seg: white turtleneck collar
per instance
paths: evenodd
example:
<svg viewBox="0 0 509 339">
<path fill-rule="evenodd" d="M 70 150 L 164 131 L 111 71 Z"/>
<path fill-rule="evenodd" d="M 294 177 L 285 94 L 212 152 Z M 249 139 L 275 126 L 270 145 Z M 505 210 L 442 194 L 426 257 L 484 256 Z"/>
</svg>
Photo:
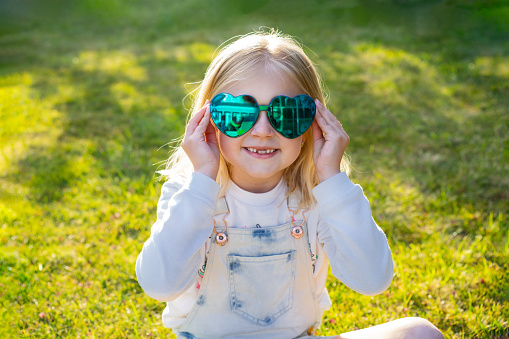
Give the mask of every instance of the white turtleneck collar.
<svg viewBox="0 0 509 339">
<path fill-rule="evenodd" d="M 286 186 L 282 178 L 277 185 L 271 190 L 267 192 L 263 193 L 254 193 L 246 191 L 241 188 L 231 180 L 229 182 L 225 191 L 226 197 L 230 196 L 235 199 L 245 204 L 253 206 L 264 206 L 273 204 L 277 200 L 283 198 L 286 191 Z M 278 204 L 283 200 L 277 202 Z"/>
</svg>

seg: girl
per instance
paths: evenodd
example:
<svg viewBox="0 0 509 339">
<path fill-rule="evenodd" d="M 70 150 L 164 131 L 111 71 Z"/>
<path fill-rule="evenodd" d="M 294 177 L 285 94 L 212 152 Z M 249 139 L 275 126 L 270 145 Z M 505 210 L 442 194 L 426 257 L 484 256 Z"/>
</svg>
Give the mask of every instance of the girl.
<svg viewBox="0 0 509 339">
<path fill-rule="evenodd" d="M 291 38 L 273 32 L 249 34 L 223 48 L 210 65 L 197 95 L 181 146 L 171 157 L 166 171 L 161 172 L 172 179 L 163 185 L 157 212 L 157 220 L 136 262 L 137 278 L 144 291 L 152 298 L 167 302 L 162 322 L 177 334 L 178 338 L 291 338 L 312 336 L 321 323 L 322 315 L 331 305 L 326 286 L 329 261 L 334 276 L 354 290 L 365 295 L 374 295 L 387 289 L 393 277 L 392 256 L 385 235 L 373 220 L 368 202 L 360 186 L 353 184 L 347 176 L 348 165 L 343 156 L 350 139 L 341 124 L 325 106 L 319 77 L 311 61 Z M 336 338 L 441 338 L 440 332 L 427 321 L 417 318 L 408 318 L 363 330 L 342 334 Z"/>
</svg>

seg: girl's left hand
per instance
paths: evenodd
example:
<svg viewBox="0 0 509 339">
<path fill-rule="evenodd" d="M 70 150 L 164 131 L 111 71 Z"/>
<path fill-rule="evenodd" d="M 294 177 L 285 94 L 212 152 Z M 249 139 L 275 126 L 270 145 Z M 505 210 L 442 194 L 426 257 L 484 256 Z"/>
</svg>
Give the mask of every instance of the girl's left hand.
<svg viewBox="0 0 509 339">
<path fill-rule="evenodd" d="M 349 143 L 350 139 L 341 124 L 333 114 L 316 98 L 315 102 L 317 110 L 315 118 L 312 124 L 313 140 L 313 156 L 316 172 L 321 183 L 331 177 L 341 172 L 340 164 L 345 151 Z"/>
</svg>

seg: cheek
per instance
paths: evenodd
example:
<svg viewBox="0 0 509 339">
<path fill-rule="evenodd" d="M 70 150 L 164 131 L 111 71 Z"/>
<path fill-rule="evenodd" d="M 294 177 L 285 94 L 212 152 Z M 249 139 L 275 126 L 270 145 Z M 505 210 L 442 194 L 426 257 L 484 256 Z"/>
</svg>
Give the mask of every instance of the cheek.
<svg viewBox="0 0 509 339">
<path fill-rule="evenodd" d="M 288 142 L 286 146 L 288 158 L 291 159 L 292 163 L 297 159 L 301 151 L 302 140 L 303 141 L 302 137 L 299 137 Z"/>
<path fill-rule="evenodd" d="M 221 154 L 224 156 L 224 151 L 226 147 L 227 149 L 227 144 L 224 139 L 224 135 L 221 134 L 223 133 L 217 132 L 216 132 L 218 143 Z"/>
<path fill-rule="evenodd" d="M 217 132 L 217 139 L 221 150 L 225 149 L 225 150 L 229 148 L 230 146 L 230 138 L 226 137 L 223 133 L 219 132 Z"/>
<path fill-rule="evenodd" d="M 235 138 L 230 138 L 226 136 L 222 133 L 218 131 L 218 140 L 220 151 L 225 160 L 229 163 L 231 163 L 235 161 L 236 152 L 240 152 L 237 141 Z"/>
</svg>

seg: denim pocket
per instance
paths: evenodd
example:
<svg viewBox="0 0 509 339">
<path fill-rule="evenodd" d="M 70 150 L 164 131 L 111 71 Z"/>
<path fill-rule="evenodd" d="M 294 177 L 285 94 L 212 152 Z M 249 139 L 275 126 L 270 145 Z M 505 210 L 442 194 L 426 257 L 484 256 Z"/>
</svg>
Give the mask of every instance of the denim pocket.
<svg viewBox="0 0 509 339">
<path fill-rule="evenodd" d="M 291 251 L 286 253 L 266 256 L 253 257 L 239 256 L 232 254 L 228 255 L 228 264 L 230 288 L 230 306 L 233 311 L 250 321 L 256 324 L 266 326 L 271 324 L 279 317 L 285 313 L 292 307 L 295 273 L 296 251 Z"/>
</svg>

